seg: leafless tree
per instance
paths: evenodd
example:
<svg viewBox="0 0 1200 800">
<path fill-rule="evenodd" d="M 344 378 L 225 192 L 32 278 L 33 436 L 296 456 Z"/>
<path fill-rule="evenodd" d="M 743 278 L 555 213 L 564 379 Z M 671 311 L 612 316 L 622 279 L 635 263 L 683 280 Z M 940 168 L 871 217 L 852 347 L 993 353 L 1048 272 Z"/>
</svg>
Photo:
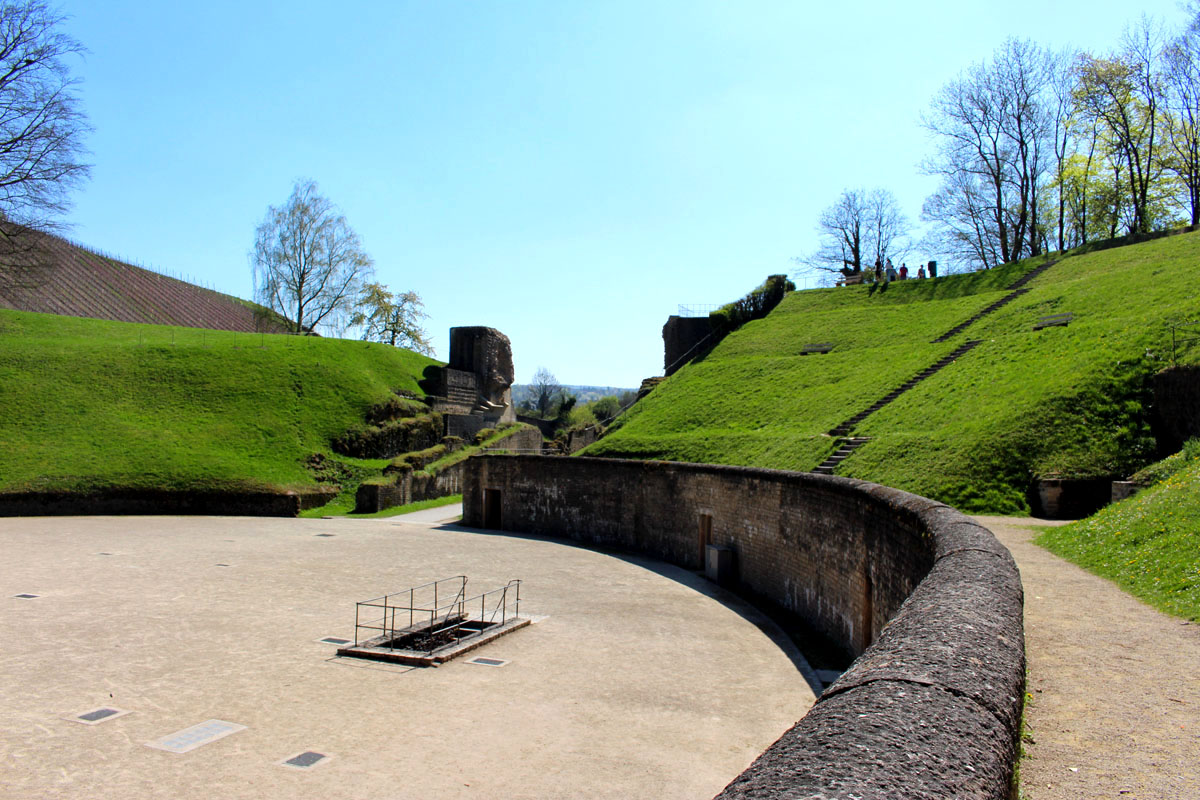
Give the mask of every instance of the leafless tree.
<svg viewBox="0 0 1200 800">
<path fill-rule="evenodd" d="M 993 267 L 1003 262 L 999 249 L 1000 237 L 995 227 L 996 217 L 992 212 L 992 201 L 985 186 L 976 176 L 966 172 L 945 176 L 941 189 L 926 199 L 922 211 L 922 219 L 933 224 L 925 246 L 929 251 L 944 253 L 951 263 L 964 264 L 976 269 Z M 943 273 L 948 273 L 953 268 L 946 268 Z"/>
<path fill-rule="evenodd" d="M 546 367 L 539 367 L 535 373 L 530 388 L 534 405 L 541 416 L 545 417 L 550 411 L 556 399 L 565 391 L 554 375 Z"/>
<path fill-rule="evenodd" d="M 21 0 L 0 3 L 0 213 L 4 220 L 26 227 L 45 229 L 53 226 L 55 217 L 69 208 L 69 193 L 89 175 L 89 166 L 82 161 L 85 152 L 83 138 L 90 130 L 77 95 L 78 80 L 71 75 L 67 60 L 84 52 L 79 42 L 57 29 L 64 19 L 40 0 Z M 11 233 L 20 229 L 5 225 L 4 230 Z"/>
<path fill-rule="evenodd" d="M 1200 223 L 1200 12 L 1197 12 L 1192 24 L 1165 49 L 1166 74 L 1170 111 L 1164 118 L 1169 126 L 1168 139 L 1173 156 L 1168 163 L 1169 168 L 1177 175 L 1184 188 L 1191 226 Z"/>
<path fill-rule="evenodd" d="M 297 182 L 287 203 L 280 207 L 269 207 L 266 217 L 257 229 L 251 258 L 256 298 L 261 303 L 289 320 L 295 332 L 312 332 L 319 324 L 336 328 L 344 325 L 361 295 L 364 283 L 373 275 L 372 261 L 363 250 L 358 236 L 331 202 L 321 194 L 312 179 Z"/>
<path fill-rule="evenodd" d="M 885 189 L 860 189 L 844 190 L 836 202 L 822 211 L 818 219 L 819 247 L 812 255 L 792 259 L 799 265 L 832 274 L 851 275 L 861 272 L 864 267 L 872 268 L 876 260 L 883 264 L 890 257 L 900 257 L 906 252 L 909 223 L 893 194 Z"/>
<path fill-rule="evenodd" d="M 1049 93 L 1053 76 L 1053 59 L 1047 51 L 1032 42 L 1008 39 L 990 61 L 974 65 L 964 75 L 946 85 L 936 97 L 923 122 L 939 143 L 936 155 L 924 163 L 926 173 L 943 176 L 942 199 L 932 198 L 926 204 L 927 218 L 939 224 L 950 223 L 956 232 L 948 235 L 953 239 L 967 232 L 994 237 L 995 242 L 976 242 L 965 250 L 978 254 L 976 266 L 991 266 L 994 262 L 987 254 L 996 251 L 1000 263 L 1039 253 L 1043 237 L 1039 229 L 1038 201 L 1053 147 Z M 980 214 L 983 218 L 958 220 L 952 216 L 958 213 Z"/>
</svg>

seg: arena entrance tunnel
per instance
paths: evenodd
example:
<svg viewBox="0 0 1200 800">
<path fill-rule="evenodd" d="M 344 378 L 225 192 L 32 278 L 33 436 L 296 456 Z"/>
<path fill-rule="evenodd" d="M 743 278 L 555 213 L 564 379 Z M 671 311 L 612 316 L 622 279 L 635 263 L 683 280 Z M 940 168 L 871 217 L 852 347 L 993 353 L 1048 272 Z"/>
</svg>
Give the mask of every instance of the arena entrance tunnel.
<svg viewBox="0 0 1200 800">
<path fill-rule="evenodd" d="M 668 462 L 489 454 L 469 459 L 464 470 L 463 524 L 559 538 L 647 555 L 689 569 L 702 569 L 709 546 L 733 552 L 731 586 L 747 597 L 795 613 L 857 658 L 806 714 L 718 796 L 722 800 L 768 797 L 1009 798 L 1024 696 L 1025 669 L 1021 578 L 1011 555 L 988 530 L 949 506 L 884 486 L 836 476 L 728 466 Z"/>
</svg>

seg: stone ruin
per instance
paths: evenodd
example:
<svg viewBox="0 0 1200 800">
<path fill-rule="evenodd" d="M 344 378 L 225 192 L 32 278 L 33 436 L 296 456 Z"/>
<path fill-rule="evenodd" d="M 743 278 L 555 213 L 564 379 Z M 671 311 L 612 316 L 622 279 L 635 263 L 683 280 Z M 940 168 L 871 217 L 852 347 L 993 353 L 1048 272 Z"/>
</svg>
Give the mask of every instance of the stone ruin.
<svg viewBox="0 0 1200 800">
<path fill-rule="evenodd" d="M 515 378 L 510 339 L 497 329 L 481 326 L 450 328 L 450 360 L 446 367 L 426 368 L 421 386 L 429 397 L 432 409 L 443 414 L 445 421 L 445 435 L 469 437 L 481 429 L 516 420 L 516 412 L 512 401 L 511 388 Z"/>
</svg>

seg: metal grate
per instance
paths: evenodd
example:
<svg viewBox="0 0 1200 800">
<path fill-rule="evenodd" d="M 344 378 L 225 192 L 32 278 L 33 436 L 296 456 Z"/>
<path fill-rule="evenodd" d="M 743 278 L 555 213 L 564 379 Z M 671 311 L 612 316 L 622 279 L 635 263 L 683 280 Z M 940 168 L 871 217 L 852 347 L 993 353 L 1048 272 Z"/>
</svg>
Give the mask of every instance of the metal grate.
<svg viewBox="0 0 1200 800">
<path fill-rule="evenodd" d="M 246 729 L 246 726 L 215 719 L 211 719 L 145 744 L 146 746 L 175 753 L 182 754 L 218 740 L 232 734 Z"/>
<path fill-rule="evenodd" d="M 301 769 L 310 768 L 329 757 L 325 754 L 314 751 L 305 751 L 296 755 L 281 762 L 282 765 Z"/>
<path fill-rule="evenodd" d="M 26 593 L 22 593 L 13 596 L 14 598 L 27 599 L 31 599 L 38 598 L 40 595 Z"/>
<path fill-rule="evenodd" d="M 69 720 L 85 724 L 92 725 L 111 720 L 132 712 L 108 706 L 65 717 Z"/>
<path fill-rule="evenodd" d="M 468 661 L 467 663 L 493 667 L 501 667 L 507 665 L 510 661 L 505 660 L 481 657 L 477 657 Z"/>
<path fill-rule="evenodd" d="M 316 641 L 321 643 L 342 645 L 351 643 L 352 640 L 344 638 L 331 636 L 322 638 Z"/>
<path fill-rule="evenodd" d="M 315 534 L 316 537 L 332 537 L 336 536 L 335 534 L 325 533 L 318 533 L 320 534 Z"/>
<path fill-rule="evenodd" d="M 106 708 L 102 708 L 79 715 L 79 719 L 87 721 L 97 721 L 118 713 L 117 709 Z"/>
<path fill-rule="evenodd" d="M 232 565 L 225 563 L 217 563 L 219 564 L 215 564 L 215 566 L 220 567 L 229 567 Z"/>
</svg>

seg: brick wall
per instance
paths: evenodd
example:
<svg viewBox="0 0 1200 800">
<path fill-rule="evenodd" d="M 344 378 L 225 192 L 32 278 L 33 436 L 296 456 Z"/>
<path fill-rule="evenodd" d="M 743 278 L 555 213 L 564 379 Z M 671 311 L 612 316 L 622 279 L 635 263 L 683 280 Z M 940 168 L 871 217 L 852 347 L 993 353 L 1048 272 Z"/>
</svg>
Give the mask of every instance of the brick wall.
<svg viewBox="0 0 1200 800">
<path fill-rule="evenodd" d="M 723 466 L 602 459 L 483 456 L 466 461 L 463 477 L 464 524 L 559 537 L 646 554 L 687 568 L 700 569 L 704 543 L 733 548 L 738 589 L 796 612 L 859 658 L 822 696 L 812 710 L 723 792 L 721 798 L 790 796 L 869 797 L 1008 797 L 1024 686 L 1022 598 L 1019 576 L 1010 555 L 987 530 L 947 506 L 896 490 L 840 477 Z"/>
</svg>

